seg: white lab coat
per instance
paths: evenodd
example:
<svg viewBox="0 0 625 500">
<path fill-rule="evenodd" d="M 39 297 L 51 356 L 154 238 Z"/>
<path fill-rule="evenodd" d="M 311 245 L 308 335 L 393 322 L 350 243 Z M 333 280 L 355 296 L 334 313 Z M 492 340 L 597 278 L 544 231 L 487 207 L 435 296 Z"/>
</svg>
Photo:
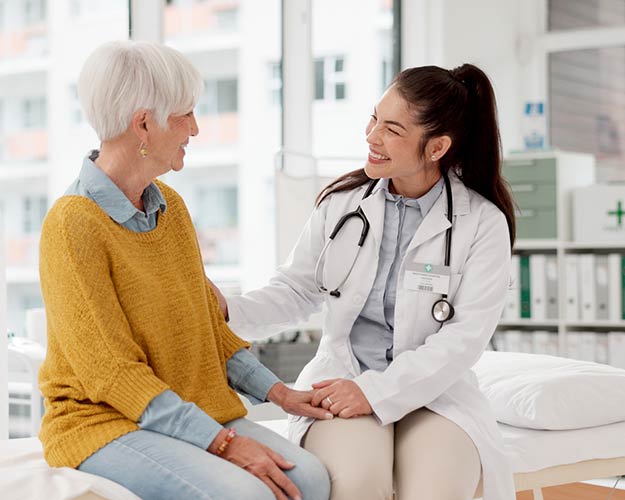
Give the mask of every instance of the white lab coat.
<svg viewBox="0 0 625 500">
<path fill-rule="evenodd" d="M 513 500 L 515 496 L 512 476 L 495 419 L 471 369 L 485 349 L 501 315 L 507 290 L 511 249 L 505 217 L 495 205 L 465 186 L 454 174 L 450 173 L 454 210 L 450 266 L 451 272 L 449 298 L 455 309 L 455 316 L 441 327 L 431 316 L 431 307 L 440 295 L 406 289 L 403 282 L 406 263 L 411 262 L 443 265 L 445 232 L 449 225 L 445 189 L 423 220 L 409 245 L 400 269 L 396 294 L 393 361 L 383 373 L 369 370 L 362 374 L 349 342 L 350 331 L 370 292 L 376 274 L 384 221 L 385 195 L 379 188 L 361 202 L 366 186 L 351 191 L 332 194 L 313 212 L 287 262 L 280 267 L 268 286 L 228 300 L 230 327 L 245 339 L 258 339 L 285 329 L 307 318 L 325 304 L 323 335 L 317 354 L 304 368 L 296 382 L 296 388 L 309 390 L 314 382 L 337 377 L 353 379 L 363 391 L 382 425 L 395 422 L 416 409 L 425 407 L 455 422 L 471 437 L 479 452 L 482 464 L 484 500 Z M 370 223 L 370 231 L 338 299 L 319 292 L 314 281 L 315 266 L 325 242 L 339 219 L 360 204 Z M 323 284 L 329 289 L 337 285 L 351 264 L 362 224 L 352 219 L 329 247 L 322 264 Z M 289 417 L 289 437 L 298 444 L 313 420 L 308 418 Z"/>
</svg>

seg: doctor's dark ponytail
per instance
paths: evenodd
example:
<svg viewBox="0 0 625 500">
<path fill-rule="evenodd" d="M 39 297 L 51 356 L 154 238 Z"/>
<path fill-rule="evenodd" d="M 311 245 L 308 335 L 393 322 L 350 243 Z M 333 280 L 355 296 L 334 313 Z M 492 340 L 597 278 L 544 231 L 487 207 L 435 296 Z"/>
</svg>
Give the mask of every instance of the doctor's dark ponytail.
<svg viewBox="0 0 625 500">
<path fill-rule="evenodd" d="M 453 140 L 449 149 L 439 162 L 442 171 L 454 170 L 464 184 L 494 203 L 505 215 L 508 225 L 511 244 L 514 244 L 515 226 L 513 202 L 506 183 L 501 174 L 501 148 L 494 91 L 488 77 L 475 65 L 465 64 L 449 71 L 432 65 L 404 70 L 393 80 L 391 85 L 411 107 L 415 124 L 421 125 L 424 130 L 422 141 L 418 146 L 421 156 L 425 158 L 425 149 L 428 141 L 433 138 L 447 135 Z M 368 182 L 364 169 L 359 169 L 338 178 L 321 191 L 317 199 L 318 205 L 330 193 L 354 189 Z"/>
<path fill-rule="evenodd" d="M 455 160 L 458 175 L 466 186 L 477 192 L 495 204 L 504 214 L 507 220 L 511 244 L 513 245 L 515 237 L 515 223 L 513 202 L 507 184 L 501 175 L 501 144 L 497 118 L 496 102 L 493 88 L 486 74 L 474 65 L 466 64 L 449 71 L 450 76 L 467 90 L 467 102 L 464 115 L 465 129 L 454 135 L 460 139 Z"/>
</svg>

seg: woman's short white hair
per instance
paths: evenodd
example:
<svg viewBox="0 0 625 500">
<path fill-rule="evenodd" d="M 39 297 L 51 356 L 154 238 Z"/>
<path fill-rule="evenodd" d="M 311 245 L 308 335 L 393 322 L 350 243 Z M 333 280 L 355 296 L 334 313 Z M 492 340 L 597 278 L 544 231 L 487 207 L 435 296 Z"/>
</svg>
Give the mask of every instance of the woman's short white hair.
<svg viewBox="0 0 625 500">
<path fill-rule="evenodd" d="M 101 141 L 109 140 L 123 133 L 128 127 L 135 112 L 142 108 L 153 112 L 158 123 L 163 129 L 167 129 L 167 118 L 173 114 L 186 114 L 192 110 L 203 90 L 203 80 L 201 75 L 181 53 L 164 45 L 142 41 L 118 41 L 107 43 L 97 48 L 85 62 L 78 81 L 78 94 L 88 122 L 95 130 Z"/>
</svg>

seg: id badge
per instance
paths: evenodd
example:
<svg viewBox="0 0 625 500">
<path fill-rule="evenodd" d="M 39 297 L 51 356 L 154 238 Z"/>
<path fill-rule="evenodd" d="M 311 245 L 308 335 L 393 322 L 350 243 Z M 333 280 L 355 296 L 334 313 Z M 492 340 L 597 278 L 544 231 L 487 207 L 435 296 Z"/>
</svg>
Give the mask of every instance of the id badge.
<svg viewBox="0 0 625 500">
<path fill-rule="evenodd" d="M 439 265 L 435 265 L 427 263 L 416 263 L 412 262 L 406 266 L 404 278 L 404 286 L 406 289 L 423 292 L 427 292 L 437 294 L 448 294 L 450 278 L 450 270 L 449 266 Z"/>
</svg>

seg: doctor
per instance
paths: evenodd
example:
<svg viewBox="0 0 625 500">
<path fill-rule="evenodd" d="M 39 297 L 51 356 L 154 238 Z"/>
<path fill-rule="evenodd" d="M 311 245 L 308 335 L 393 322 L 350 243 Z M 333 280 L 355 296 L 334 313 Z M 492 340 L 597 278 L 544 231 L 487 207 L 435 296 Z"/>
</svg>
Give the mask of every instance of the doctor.
<svg viewBox="0 0 625 500">
<path fill-rule="evenodd" d="M 509 263 L 515 228 L 511 198 L 501 174 L 501 154 L 494 93 L 487 76 L 474 65 L 465 64 L 450 71 L 434 66 L 409 69 L 398 75 L 374 109 L 365 133 L 370 152 L 365 167 L 342 176 L 325 188 L 292 253 L 267 287 L 221 302 L 232 328 L 245 338 L 262 338 L 304 320 L 323 305 L 327 306 L 321 343 L 315 358 L 302 370 L 295 387 L 317 390 L 312 402 L 342 418 L 325 421 L 290 416 L 290 437 L 318 456 L 330 471 L 333 499 L 391 499 L 394 489 L 398 499 L 472 500 L 482 478 L 484 500 L 514 500 L 514 484 L 494 417 L 471 369 L 487 346 L 502 312 L 507 288 Z"/>
</svg>

